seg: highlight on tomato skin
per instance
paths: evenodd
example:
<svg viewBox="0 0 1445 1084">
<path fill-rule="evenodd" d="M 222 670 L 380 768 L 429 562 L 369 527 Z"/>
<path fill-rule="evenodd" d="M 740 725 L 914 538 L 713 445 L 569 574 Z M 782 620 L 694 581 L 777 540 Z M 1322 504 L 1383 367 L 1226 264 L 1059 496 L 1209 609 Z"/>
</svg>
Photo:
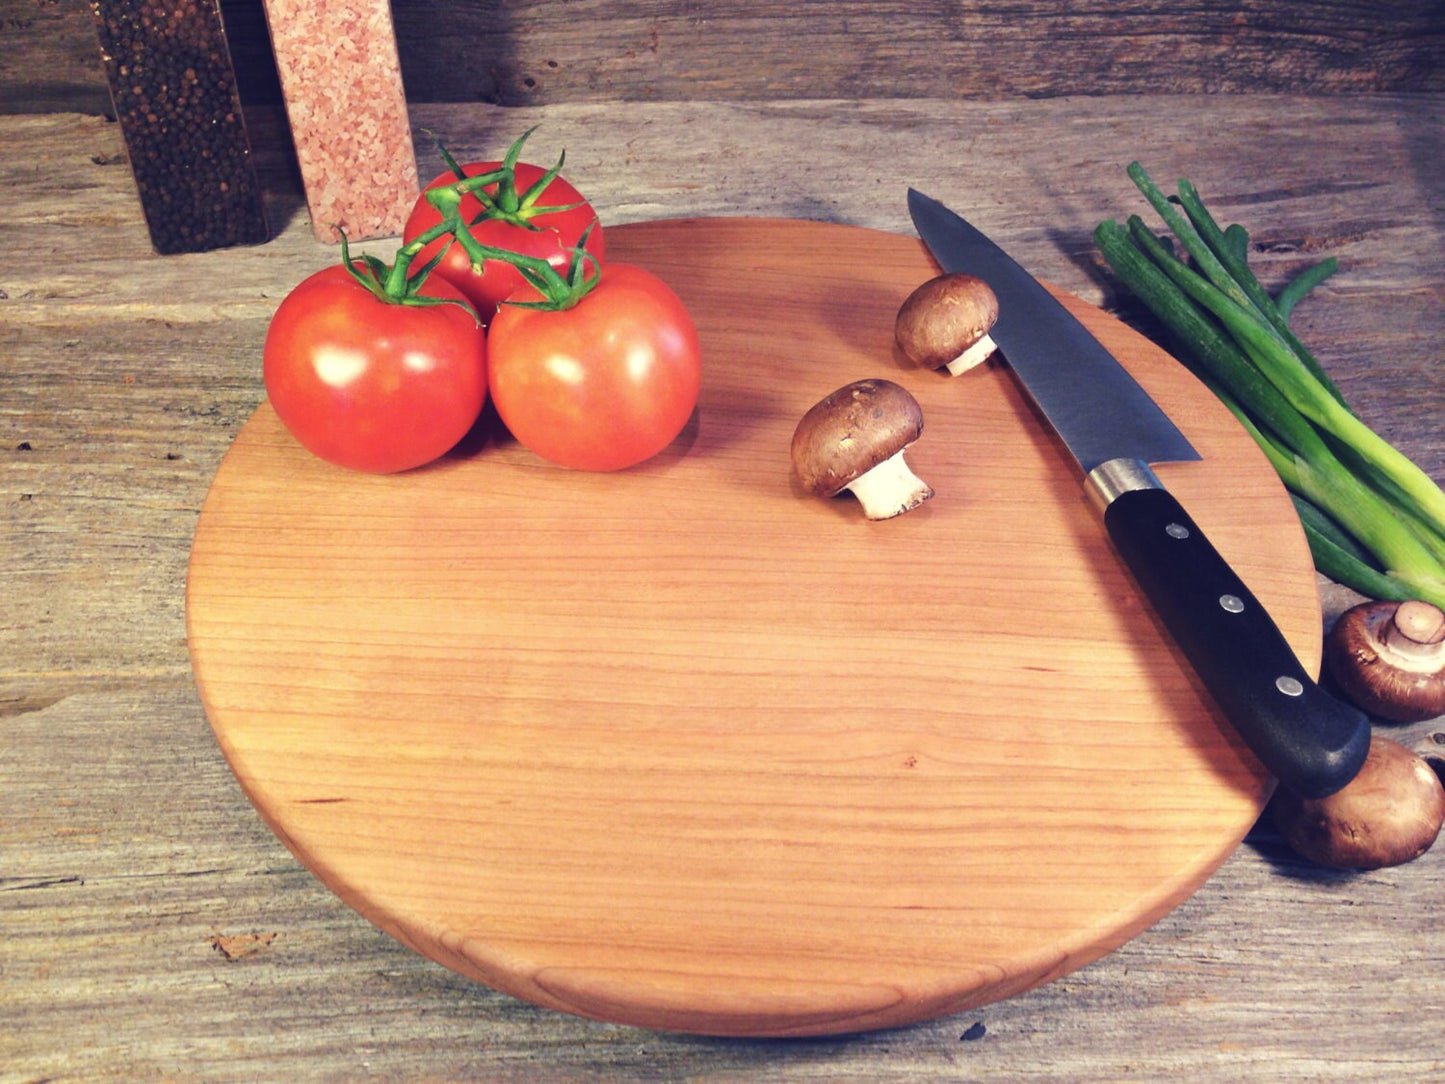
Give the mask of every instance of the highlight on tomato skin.
<svg viewBox="0 0 1445 1084">
<path fill-rule="evenodd" d="M 615 471 L 634 466 L 656 456 L 679 436 L 696 408 L 701 384 L 701 350 L 695 325 L 681 300 L 660 278 L 635 265 L 611 263 L 602 266 L 595 286 L 575 306 L 557 311 L 502 304 L 488 332 L 487 364 L 490 393 L 500 419 L 523 447 L 559 465 L 587 471 Z M 542 295 L 527 285 L 508 300 L 533 303 Z"/>
<path fill-rule="evenodd" d="M 606 263 L 602 229 L 591 207 L 561 175 L 562 158 L 549 170 L 518 160 L 529 131 L 511 145 L 502 161 L 461 165 L 438 143 L 448 171 L 433 180 L 418 199 L 393 264 L 368 254 L 352 261 L 342 234 L 342 264 L 312 276 L 285 298 L 268 329 L 263 366 L 267 392 L 283 424 L 313 454 L 341 466 L 372 472 L 400 472 L 430 462 L 455 446 L 474 427 L 489 396 L 502 423 L 524 447 L 562 466 L 594 471 L 618 471 L 650 459 L 679 437 L 695 410 L 702 379 L 697 331 L 682 301 L 661 279 L 640 267 Z"/>
<path fill-rule="evenodd" d="M 373 473 L 395 473 L 433 462 L 456 446 L 476 423 L 487 400 L 485 332 L 460 292 L 440 277 L 431 276 L 419 288 L 420 295 L 447 303 L 422 305 L 383 302 L 343 266 L 335 264 L 304 279 L 282 302 L 269 325 L 263 349 L 263 378 L 268 398 L 283 424 L 302 446 L 319 458 L 348 469 Z"/>
<path fill-rule="evenodd" d="M 599 263 L 605 260 L 605 235 L 594 210 L 580 192 L 565 178 L 557 175 L 542 189 L 535 205 L 526 211 L 517 213 L 528 225 L 490 214 L 476 195 L 465 195 L 458 210 L 478 243 L 545 260 L 563 273 L 590 226 L 584 249 Z M 490 322 L 501 302 L 525 283 L 517 268 L 499 260 L 487 260 L 476 273 L 463 247 L 441 237 L 425 246 L 415 261 L 418 266 L 426 265 L 444 246 L 450 244 L 432 273 L 454 284 L 472 304 L 485 324 Z M 414 205 L 403 229 L 403 243 L 413 240 L 442 221 L 439 211 L 426 200 L 426 192 L 459 181 L 456 174 L 448 170 L 430 181 Z M 516 190 L 526 193 L 546 176 L 548 170 L 532 163 L 517 162 L 514 171 Z M 460 167 L 467 178 L 501 168 L 503 162 L 472 162 Z M 483 186 L 483 193 L 496 194 L 497 184 Z"/>
</svg>

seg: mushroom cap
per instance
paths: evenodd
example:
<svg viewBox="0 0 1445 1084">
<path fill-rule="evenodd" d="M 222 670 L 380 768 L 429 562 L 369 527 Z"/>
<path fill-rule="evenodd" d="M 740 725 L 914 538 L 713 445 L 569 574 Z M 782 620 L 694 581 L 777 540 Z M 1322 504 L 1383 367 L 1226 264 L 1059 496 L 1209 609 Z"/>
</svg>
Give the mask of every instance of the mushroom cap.
<svg viewBox="0 0 1445 1084">
<path fill-rule="evenodd" d="M 927 368 L 939 368 L 952 361 L 990 332 L 999 315 L 999 304 L 996 295 L 984 280 L 965 273 L 947 273 L 928 280 L 912 292 L 900 307 L 895 322 L 895 338 L 900 349 L 914 363 Z"/>
<path fill-rule="evenodd" d="M 1325 665 L 1345 697 L 1369 714 L 1395 722 L 1414 722 L 1445 714 L 1445 645 L 1438 642 L 1445 626 L 1424 631 L 1421 621 L 1411 622 L 1411 633 L 1422 638 L 1415 642 L 1395 628 L 1397 614 L 1428 619 L 1433 614 L 1439 627 L 1440 611 L 1426 603 L 1366 602 L 1347 610 L 1334 625 L 1325 641 Z"/>
<path fill-rule="evenodd" d="M 1371 739 L 1368 755 L 1358 775 L 1341 790 L 1323 799 L 1304 799 L 1281 788 L 1273 800 L 1274 822 L 1287 843 L 1303 856 L 1319 864 L 1335 868 L 1374 869 L 1408 862 L 1430 850 L 1445 821 L 1445 786 L 1425 759 L 1394 741 L 1377 736 Z"/>
<path fill-rule="evenodd" d="M 902 386 L 884 379 L 863 379 L 838 388 L 810 408 L 799 421 L 792 438 L 791 455 L 796 476 L 805 489 L 814 496 L 831 497 L 878 464 L 892 457 L 919 438 L 924 422 L 918 401 Z"/>
</svg>

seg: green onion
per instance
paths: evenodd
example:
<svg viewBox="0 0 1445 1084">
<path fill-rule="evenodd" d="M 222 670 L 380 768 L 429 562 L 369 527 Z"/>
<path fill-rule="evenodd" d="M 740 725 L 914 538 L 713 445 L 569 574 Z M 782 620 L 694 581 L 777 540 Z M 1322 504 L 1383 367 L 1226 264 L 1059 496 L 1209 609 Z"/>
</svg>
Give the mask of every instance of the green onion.
<svg viewBox="0 0 1445 1084">
<path fill-rule="evenodd" d="M 1099 223 L 1094 239 L 1109 266 L 1170 331 L 1178 355 L 1234 413 L 1262 450 L 1295 500 L 1317 570 L 1375 598 L 1417 598 L 1445 606 L 1445 495 L 1434 481 L 1357 417 L 1319 363 L 1288 326 L 1299 300 L 1338 268 L 1333 258 L 1309 267 L 1271 297 L 1248 266 L 1249 233 L 1236 223 L 1221 229 L 1192 184 L 1180 180 L 1177 197 L 1166 197 L 1136 161 L 1127 171 L 1182 248 L 1153 233 L 1136 214 L 1124 226 L 1112 220 Z"/>
<path fill-rule="evenodd" d="M 1382 572 L 1369 563 L 1368 555 L 1315 506 L 1302 498 L 1292 495 L 1317 570 L 1338 582 L 1347 583 L 1377 600 L 1406 601 L 1416 597 L 1410 586 L 1397 578 Z"/>
<path fill-rule="evenodd" d="M 1338 261 L 1332 256 L 1308 267 L 1288 283 L 1278 294 L 1275 299 L 1277 309 L 1287 321 L 1296 303 L 1338 269 Z"/>
</svg>

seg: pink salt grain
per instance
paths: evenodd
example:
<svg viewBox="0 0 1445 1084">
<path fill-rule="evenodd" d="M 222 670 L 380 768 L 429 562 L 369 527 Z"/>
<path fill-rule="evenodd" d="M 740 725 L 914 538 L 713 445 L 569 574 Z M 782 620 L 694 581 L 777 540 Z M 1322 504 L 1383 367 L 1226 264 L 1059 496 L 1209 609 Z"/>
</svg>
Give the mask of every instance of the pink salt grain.
<svg viewBox="0 0 1445 1084">
<path fill-rule="evenodd" d="M 320 241 L 339 241 L 341 229 L 353 240 L 399 235 L 420 188 L 390 8 L 388 0 L 265 0 L 267 19 L 314 233 Z"/>
</svg>

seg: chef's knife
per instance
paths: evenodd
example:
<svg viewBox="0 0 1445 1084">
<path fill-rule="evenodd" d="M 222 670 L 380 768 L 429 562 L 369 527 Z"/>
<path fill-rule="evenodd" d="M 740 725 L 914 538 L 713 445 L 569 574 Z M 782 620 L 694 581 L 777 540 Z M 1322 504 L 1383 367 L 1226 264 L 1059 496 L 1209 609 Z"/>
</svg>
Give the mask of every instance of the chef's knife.
<svg viewBox="0 0 1445 1084">
<path fill-rule="evenodd" d="M 1367 753 L 1371 730 L 1366 715 L 1328 695 L 1307 675 L 1270 616 L 1152 471 L 1150 464 L 1200 459 L 1195 449 L 1117 360 L 1033 277 L 977 229 L 942 204 L 910 188 L 908 206 L 921 238 L 945 272 L 966 272 L 986 281 L 999 299 L 1000 314 L 991 334 L 1009 365 L 1082 467 L 1090 492 L 1101 506 L 1108 535 L 1230 724 L 1283 785 L 1306 797 L 1322 797 L 1341 789 L 1358 771 Z"/>
</svg>

